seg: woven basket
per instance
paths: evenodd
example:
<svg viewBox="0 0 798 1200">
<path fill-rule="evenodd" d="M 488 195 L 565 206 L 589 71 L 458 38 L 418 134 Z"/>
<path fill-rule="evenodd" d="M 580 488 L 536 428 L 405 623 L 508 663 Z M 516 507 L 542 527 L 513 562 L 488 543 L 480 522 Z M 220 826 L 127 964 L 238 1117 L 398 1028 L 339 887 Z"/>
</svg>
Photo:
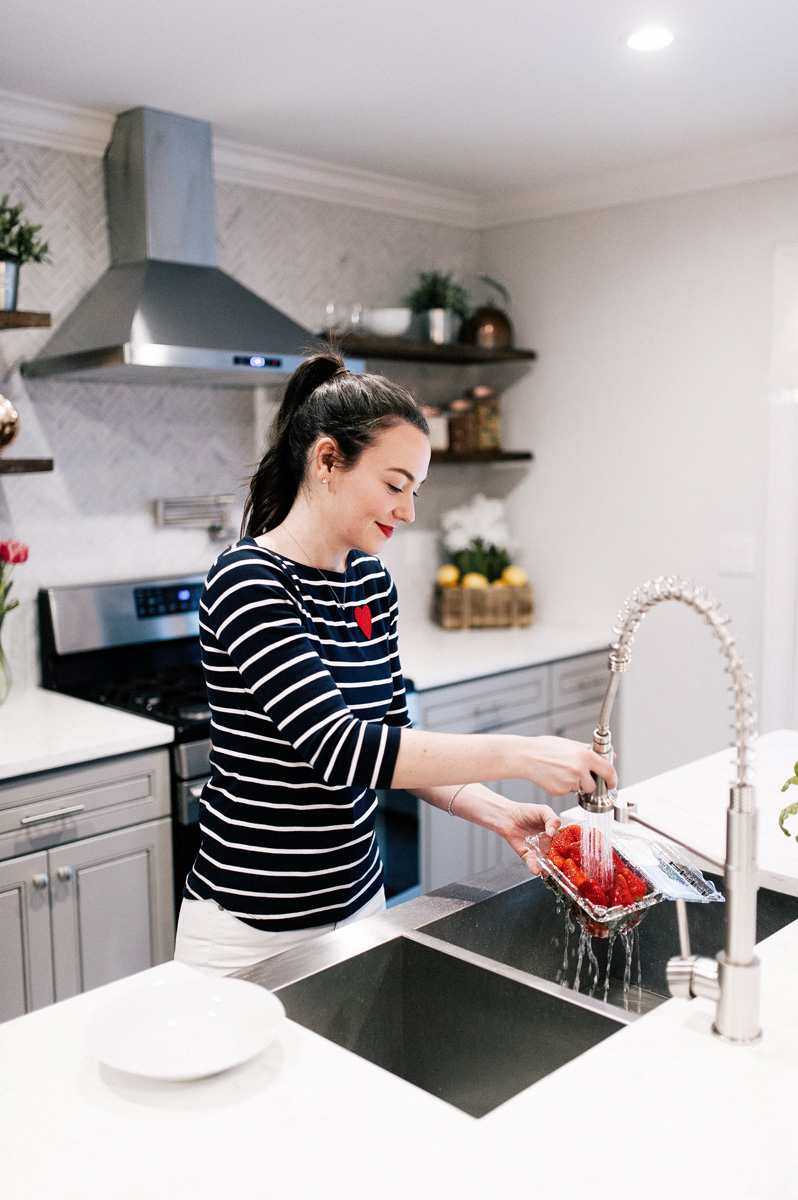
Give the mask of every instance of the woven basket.
<svg viewBox="0 0 798 1200">
<path fill-rule="evenodd" d="M 527 626 L 532 624 L 534 608 L 533 592 L 529 583 L 519 586 L 469 588 L 436 586 L 435 597 L 435 619 L 442 627 L 452 629 Z"/>
</svg>

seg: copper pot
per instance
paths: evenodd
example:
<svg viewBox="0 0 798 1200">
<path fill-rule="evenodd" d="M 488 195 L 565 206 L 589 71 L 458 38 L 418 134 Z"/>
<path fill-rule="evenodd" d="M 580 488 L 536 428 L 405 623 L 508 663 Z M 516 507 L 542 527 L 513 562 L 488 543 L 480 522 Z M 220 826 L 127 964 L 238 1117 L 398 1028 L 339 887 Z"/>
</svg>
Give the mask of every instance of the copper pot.
<svg viewBox="0 0 798 1200">
<path fill-rule="evenodd" d="M 19 430 L 19 419 L 18 414 L 10 400 L 0 394 L 0 449 L 5 448 L 13 442 Z"/>
<path fill-rule="evenodd" d="M 490 306 L 484 306 L 477 309 L 472 316 L 463 322 L 460 331 L 459 339 L 461 343 L 470 344 L 489 349 L 496 349 L 510 347 L 513 341 L 513 328 L 508 316 L 501 309 Z"/>
</svg>

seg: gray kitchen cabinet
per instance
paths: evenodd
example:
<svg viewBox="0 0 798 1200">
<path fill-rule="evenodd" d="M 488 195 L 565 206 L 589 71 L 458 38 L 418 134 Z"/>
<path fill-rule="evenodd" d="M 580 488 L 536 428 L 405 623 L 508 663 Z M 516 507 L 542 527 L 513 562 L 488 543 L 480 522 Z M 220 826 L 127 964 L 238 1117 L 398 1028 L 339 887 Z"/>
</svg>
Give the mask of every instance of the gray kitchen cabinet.
<svg viewBox="0 0 798 1200">
<path fill-rule="evenodd" d="M 608 678 L 607 655 L 604 651 L 425 691 L 418 693 L 419 726 L 424 729 L 456 733 L 496 733 L 538 736 L 552 733 L 590 743 Z M 420 866 L 423 893 L 512 859 L 514 853 L 501 838 L 466 821 L 454 819 L 448 813 L 424 804 L 420 806 Z M 558 813 L 573 804 L 573 796 L 554 799 L 526 780 L 510 780 L 485 783 L 509 798 L 522 803 L 549 803 Z"/>
<path fill-rule="evenodd" d="M 151 967 L 172 957 L 174 945 L 171 852 L 171 819 L 158 820 L 59 848 L 49 853 L 51 873 L 51 911 L 56 1001 Z"/>
<path fill-rule="evenodd" d="M 0 1018 L 6 1020 L 170 959 L 173 953 L 174 937 L 169 769 L 166 751 L 136 753 L 60 771 L 51 771 L 10 781 L 0 788 Z"/>
<path fill-rule="evenodd" d="M 49 877 L 46 851 L 0 863 L 0 1022 L 54 1002 L 54 990 L 50 926 L 49 897 L 45 881 Z"/>
</svg>

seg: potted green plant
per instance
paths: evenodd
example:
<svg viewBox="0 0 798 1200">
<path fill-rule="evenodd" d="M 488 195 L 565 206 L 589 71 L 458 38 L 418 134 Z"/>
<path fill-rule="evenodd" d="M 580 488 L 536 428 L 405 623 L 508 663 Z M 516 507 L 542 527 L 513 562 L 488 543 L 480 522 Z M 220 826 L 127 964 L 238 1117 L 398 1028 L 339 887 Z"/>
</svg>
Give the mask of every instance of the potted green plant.
<svg viewBox="0 0 798 1200">
<path fill-rule="evenodd" d="M 38 238 L 42 227 L 20 219 L 24 208 L 23 203 L 9 204 L 9 195 L 5 194 L 0 201 L 0 309 L 16 309 L 18 292 L 19 268 L 26 263 L 40 263 L 48 260 L 49 245 Z"/>
<path fill-rule="evenodd" d="M 471 309 L 468 293 L 462 285 L 453 281 L 453 275 L 433 270 L 429 272 L 420 272 L 417 285 L 407 296 L 404 302 L 416 316 L 417 329 L 421 338 L 439 344 L 454 342 L 458 334 L 460 322 L 469 316 Z"/>
</svg>

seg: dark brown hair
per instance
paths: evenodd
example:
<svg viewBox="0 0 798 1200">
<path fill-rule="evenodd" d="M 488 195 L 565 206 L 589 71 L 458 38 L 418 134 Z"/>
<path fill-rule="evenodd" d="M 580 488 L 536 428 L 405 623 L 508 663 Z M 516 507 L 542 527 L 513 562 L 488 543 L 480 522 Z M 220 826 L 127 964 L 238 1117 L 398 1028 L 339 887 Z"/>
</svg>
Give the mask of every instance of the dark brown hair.
<svg viewBox="0 0 798 1200">
<path fill-rule="evenodd" d="M 353 468 L 365 449 L 373 443 L 381 430 L 406 422 L 428 435 L 429 431 L 426 419 L 410 393 L 381 375 L 340 373 L 344 367 L 342 359 L 332 351 L 314 355 L 300 364 L 287 381 L 282 401 L 270 429 L 268 447 L 252 478 L 243 514 L 242 534 L 256 536 L 278 526 L 289 513 L 305 477 L 310 450 L 319 437 L 328 436 L 336 442 L 339 454 L 338 465 L 344 468 Z"/>
</svg>

